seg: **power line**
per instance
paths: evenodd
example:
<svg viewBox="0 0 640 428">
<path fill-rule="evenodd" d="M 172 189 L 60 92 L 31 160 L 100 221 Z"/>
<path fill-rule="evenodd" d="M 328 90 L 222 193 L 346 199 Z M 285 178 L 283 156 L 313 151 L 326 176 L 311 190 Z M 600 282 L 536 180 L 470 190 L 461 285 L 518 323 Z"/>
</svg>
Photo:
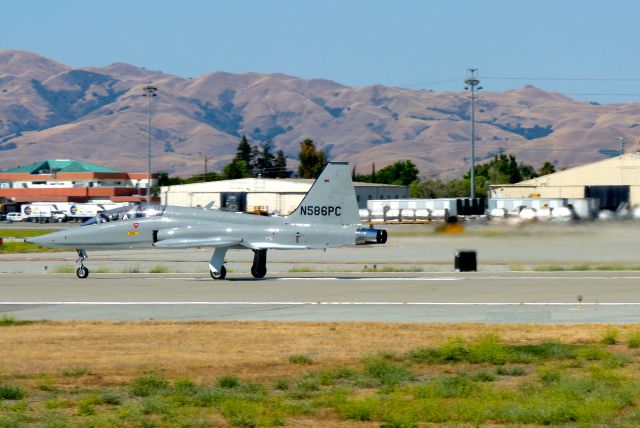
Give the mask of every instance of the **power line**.
<svg viewBox="0 0 640 428">
<path fill-rule="evenodd" d="M 526 77 L 504 76 L 481 76 L 485 79 L 500 80 L 511 80 L 554 81 L 627 81 L 631 82 L 636 81 L 640 81 L 640 78 L 613 78 L 591 77 L 587 78 L 567 77 Z"/>
<path fill-rule="evenodd" d="M 427 82 L 420 82 L 409 84 L 402 85 L 402 87 L 411 87 L 426 86 L 442 84 L 446 83 L 459 82 L 465 78 L 463 77 L 456 77 L 454 78 L 450 78 L 438 80 Z"/>
</svg>

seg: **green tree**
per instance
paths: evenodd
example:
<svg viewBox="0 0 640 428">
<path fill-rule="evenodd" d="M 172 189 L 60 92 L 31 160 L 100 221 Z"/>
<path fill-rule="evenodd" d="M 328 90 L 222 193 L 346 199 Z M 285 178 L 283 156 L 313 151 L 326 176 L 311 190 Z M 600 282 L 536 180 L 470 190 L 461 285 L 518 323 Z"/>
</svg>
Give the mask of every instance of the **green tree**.
<svg viewBox="0 0 640 428">
<path fill-rule="evenodd" d="M 290 176 L 289 172 L 287 168 L 287 159 L 282 150 L 277 150 L 274 165 L 274 172 L 276 178 L 287 178 Z"/>
<path fill-rule="evenodd" d="M 447 184 L 439 180 L 428 180 L 422 181 L 416 180 L 409 185 L 409 193 L 412 198 L 427 198 L 431 199 L 449 197 L 449 190 Z"/>
<path fill-rule="evenodd" d="M 216 181 L 223 179 L 221 175 L 215 172 L 211 171 L 206 174 L 197 174 L 187 178 L 183 180 L 183 184 L 197 183 L 201 182 Z"/>
<path fill-rule="evenodd" d="M 327 161 L 325 153 L 320 150 L 316 151 L 315 143 L 310 139 L 306 139 L 300 143 L 301 148 L 300 149 L 299 156 L 300 162 L 298 170 L 298 175 L 302 178 L 317 178 L 322 170 Z"/>
<path fill-rule="evenodd" d="M 417 180 L 419 171 L 416 165 L 411 160 L 400 160 L 378 171 L 375 182 L 384 184 L 403 185 L 408 185 Z"/>
<path fill-rule="evenodd" d="M 542 176 L 557 172 L 555 170 L 555 166 L 550 162 L 549 161 L 545 161 L 538 171 L 538 176 Z"/>
<path fill-rule="evenodd" d="M 519 163 L 514 155 L 510 154 L 501 154 L 496 156 L 490 161 L 476 166 L 476 177 L 484 177 L 492 184 L 511 184 L 532 178 L 536 178 L 538 174 L 532 166 L 524 163 Z M 469 177 L 468 173 L 465 177 Z"/>
<path fill-rule="evenodd" d="M 249 166 L 245 160 L 234 158 L 231 162 L 224 167 L 223 171 L 223 175 L 224 179 L 237 179 L 251 177 L 252 175 Z"/>
<path fill-rule="evenodd" d="M 243 160 L 250 166 L 253 162 L 253 157 L 254 153 L 253 152 L 252 147 L 247 138 L 246 135 L 243 135 L 239 144 L 236 151 L 235 159 Z"/>
<path fill-rule="evenodd" d="M 260 146 L 254 149 L 255 154 L 254 163 L 254 172 L 263 177 L 268 178 L 275 178 L 276 176 L 274 167 L 275 157 L 271 151 L 272 149 L 272 144 L 269 140 Z"/>
<path fill-rule="evenodd" d="M 158 182 L 158 186 L 169 186 L 173 185 L 184 184 L 184 180 L 180 177 L 175 176 L 171 176 L 166 172 L 159 172 Z"/>
</svg>

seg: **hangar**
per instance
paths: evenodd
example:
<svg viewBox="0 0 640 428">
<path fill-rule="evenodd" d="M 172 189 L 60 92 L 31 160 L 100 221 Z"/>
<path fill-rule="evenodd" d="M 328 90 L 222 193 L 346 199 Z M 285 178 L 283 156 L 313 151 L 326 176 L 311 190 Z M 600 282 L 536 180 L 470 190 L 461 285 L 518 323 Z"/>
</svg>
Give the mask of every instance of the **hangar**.
<svg viewBox="0 0 640 428">
<path fill-rule="evenodd" d="M 229 210 L 250 212 L 258 210 L 283 215 L 287 215 L 297 207 L 314 182 L 312 179 L 282 179 L 260 178 L 246 178 L 242 179 L 227 180 L 168 186 L 161 187 L 160 194 L 162 204 L 184 206 L 204 206 L 213 201 L 215 207 Z M 368 200 L 381 199 L 396 199 L 408 197 L 408 187 L 404 186 L 373 183 L 362 183 L 356 182 L 354 185 L 359 208 L 366 208 Z"/>
<path fill-rule="evenodd" d="M 572 168 L 514 184 L 492 185 L 490 191 L 491 199 L 542 198 L 599 198 L 599 209 L 615 210 L 627 203 L 631 206 L 640 205 L 640 153 L 629 153 L 612 158 Z"/>
</svg>

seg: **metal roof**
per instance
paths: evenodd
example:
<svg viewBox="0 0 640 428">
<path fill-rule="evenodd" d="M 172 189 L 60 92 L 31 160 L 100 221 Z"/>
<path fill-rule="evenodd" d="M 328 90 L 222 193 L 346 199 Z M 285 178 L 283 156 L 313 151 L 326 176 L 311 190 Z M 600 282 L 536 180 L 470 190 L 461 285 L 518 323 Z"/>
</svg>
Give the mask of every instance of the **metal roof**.
<svg viewBox="0 0 640 428">
<path fill-rule="evenodd" d="M 21 173 L 34 174 L 49 173 L 55 170 L 57 172 L 83 172 L 106 173 L 119 173 L 120 171 L 106 167 L 94 164 L 71 159 L 50 159 L 26 165 L 3 171 L 3 173 Z"/>
</svg>

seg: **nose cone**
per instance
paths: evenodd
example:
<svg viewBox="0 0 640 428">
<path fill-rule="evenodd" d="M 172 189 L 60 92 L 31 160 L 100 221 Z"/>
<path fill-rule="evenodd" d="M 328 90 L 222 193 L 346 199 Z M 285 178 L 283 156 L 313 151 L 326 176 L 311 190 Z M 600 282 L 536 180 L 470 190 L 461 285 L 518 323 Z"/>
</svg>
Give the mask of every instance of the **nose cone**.
<svg viewBox="0 0 640 428">
<path fill-rule="evenodd" d="M 64 239 L 63 237 L 64 231 L 55 232 L 39 236 L 25 238 L 25 242 L 30 244 L 48 247 L 57 247 L 60 239 Z"/>
</svg>

